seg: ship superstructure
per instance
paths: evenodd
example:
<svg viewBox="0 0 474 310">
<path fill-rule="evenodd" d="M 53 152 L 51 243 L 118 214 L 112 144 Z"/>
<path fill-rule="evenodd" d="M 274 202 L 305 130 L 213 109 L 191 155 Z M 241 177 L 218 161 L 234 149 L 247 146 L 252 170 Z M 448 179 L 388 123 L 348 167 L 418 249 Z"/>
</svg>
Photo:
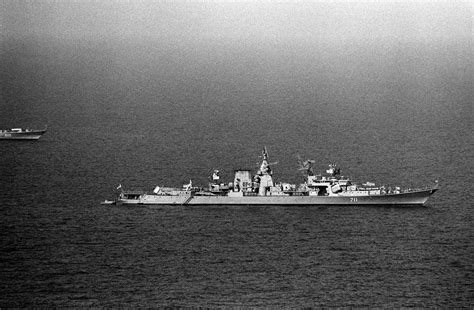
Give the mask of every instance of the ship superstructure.
<svg viewBox="0 0 474 310">
<path fill-rule="evenodd" d="M 126 191 L 122 189 L 117 200 L 103 202 L 107 204 L 137 204 L 170 205 L 176 204 L 185 205 L 422 205 L 438 188 L 437 182 L 434 186 L 417 189 L 401 189 L 400 187 L 388 188 L 384 186 L 377 186 L 373 183 L 369 182 L 359 185 L 353 182 L 348 178 L 341 175 L 341 170 L 336 164 L 331 164 L 325 174 L 315 174 L 313 170 L 314 160 L 307 160 L 301 163 L 300 170 L 304 170 L 306 179 L 303 184 L 279 183 L 274 182 L 267 149 L 265 147 L 262 152 L 262 160 L 258 170 L 253 177 L 251 170 L 239 169 L 234 171 L 234 178 L 232 182 L 226 183 L 221 182 L 218 169 L 212 172 L 212 181 L 207 188 L 193 187 L 192 181 L 180 188 L 161 187 L 157 186 L 152 193 L 136 191 Z"/>
</svg>

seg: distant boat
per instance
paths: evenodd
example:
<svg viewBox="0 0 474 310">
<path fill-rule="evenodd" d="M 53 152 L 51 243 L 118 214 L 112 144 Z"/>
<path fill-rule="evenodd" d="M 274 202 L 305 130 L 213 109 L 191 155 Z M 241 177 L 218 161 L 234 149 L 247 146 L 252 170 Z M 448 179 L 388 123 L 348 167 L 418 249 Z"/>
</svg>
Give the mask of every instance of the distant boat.
<svg viewBox="0 0 474 310">
<path fill-rule="evenodd" d="M 47 130 L 47 125 L 45 128 L 41 130 L 25 129 L 20 128 L 4 129 L 0 129 L 0 139 L 17 140 L 38 140 Z"/>
</svg>

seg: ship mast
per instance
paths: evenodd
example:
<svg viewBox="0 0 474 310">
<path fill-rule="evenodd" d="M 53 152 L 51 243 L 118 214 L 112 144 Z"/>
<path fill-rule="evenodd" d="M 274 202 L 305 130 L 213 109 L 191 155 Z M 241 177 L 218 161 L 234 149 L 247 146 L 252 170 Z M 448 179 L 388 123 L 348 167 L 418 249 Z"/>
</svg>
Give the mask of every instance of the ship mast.
<svg viewBox="0 0 474 310">
<path fill-rule="evenodd" d="M 256 179 L 260 180 L 259 181 L 259 186 L 258 195 L 261 196 L 266 196 L 267 191 L 269 191 L 271 187 L 273 187 L 274 186 L 272 178 L 272 172 L 268 162 L 268 153 L 266 147 L 263 148 L 262 155 L 263 159 L 259 169 L 257 173 Z"/>
<path fill-rule="evenodd" d="M 272 173 L 271 169 L 268 163 L 268 153 L 266 148 L 265 146 L 262 152 L 262 157 L 263 159 L 258 172 L 257 173 L 257 174 L 262 175 L 271 175 Z"/>
</svg>

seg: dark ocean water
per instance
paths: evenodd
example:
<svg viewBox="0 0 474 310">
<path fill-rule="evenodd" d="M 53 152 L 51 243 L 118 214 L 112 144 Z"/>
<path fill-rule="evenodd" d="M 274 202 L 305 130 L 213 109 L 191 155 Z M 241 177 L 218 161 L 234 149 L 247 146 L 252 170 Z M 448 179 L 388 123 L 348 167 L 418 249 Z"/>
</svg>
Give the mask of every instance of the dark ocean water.
<svg viewBox="0 0 474 310">
<path fill-rule="evenodd" d="M 38 142 L 1 141 L 0 146 L 0 307 L 54 306 L 243 306 L 316 307 L 320 306 L 431 307 L 472 307 L 474 303 L 473 184 L 472 66 L 470 46 L 451 42 L 389 44 L 385 43 L 315 46 L 309 44 L 240 46 L 235 42 L 154 42 L 140 43 L 79 41 L 61 42 L 28 38 L 23 40 L 3 40 L 1 62 L 2 90 L 0 120 L 2 127 L 42 127 L 47 123 L 49 130 Z M 192 179 L 194 184 L 205 185 L 212 169 L 220 169 L 224 178 L 231 178 L 234 168 L 255 168 L 263 145 L 268 147 L 276 180 L 302 181 L 297 169 L 297 155 L 316 159 L 319 170 L 336 161 L 346 174 L 363 181 L 392 185 L 421 186 L 439 180 L 441 189 L 424 207 L 408 208 L 366 207 L 113 207 L 99 205 L 101 200 L 114 198 L 116 185 L 150 190 L 156 185 L 180 186 Z"/>
</svg>

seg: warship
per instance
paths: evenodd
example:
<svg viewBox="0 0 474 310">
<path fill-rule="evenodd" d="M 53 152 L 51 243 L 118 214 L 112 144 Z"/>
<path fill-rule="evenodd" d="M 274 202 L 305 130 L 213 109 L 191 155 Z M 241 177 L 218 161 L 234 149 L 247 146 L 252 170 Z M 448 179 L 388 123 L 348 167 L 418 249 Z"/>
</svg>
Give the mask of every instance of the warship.
<svg viewBox="0 0 474 310">
<path fill-rule="evenodd" d="M 218 169 L 213 171 L 211 181 L 206 188 L 193 186 L 192 181 L 179 188 L 156 186 L 152 192 L 136 191 L 125 191 L 121 184 L 117 188 L 120 192 L 116 200 L 105 200 L 100 204 L 115 205 L 262 205 L 402 205 L 423 205 L 438 189 L 438 183 L 432 186 L 416 189 L 403 189 L 399 187 L 376 186 L 372 181 L 361 184 L 354 183 L 347 177 L 341 176 L 341 169 L 334 164 L 330 164 L 325 174 L 315 174 L 313 170 L 314 160 L 301 161 L 299 169 L 303 171 L 306 179 L 303 184 L 279 183 L 274 182 L 272 169 L 268 159 L 268 153 L 266 147 L 262 150 L 262 160 L 256 173 L 252 176 L 252 170 L 240 169 L 234 171 L 234 178 L 232 182 L 225 183 L 221 182 Z"/>
<path fill-rule="evenodd" d="M 47 130 L 47 125 L 44 129 L 38 130 L 26 129 L 20 128 L 4 129 L 0 129 L 0 139 L 17 140 L 38 140 Z"/>
</svg>

